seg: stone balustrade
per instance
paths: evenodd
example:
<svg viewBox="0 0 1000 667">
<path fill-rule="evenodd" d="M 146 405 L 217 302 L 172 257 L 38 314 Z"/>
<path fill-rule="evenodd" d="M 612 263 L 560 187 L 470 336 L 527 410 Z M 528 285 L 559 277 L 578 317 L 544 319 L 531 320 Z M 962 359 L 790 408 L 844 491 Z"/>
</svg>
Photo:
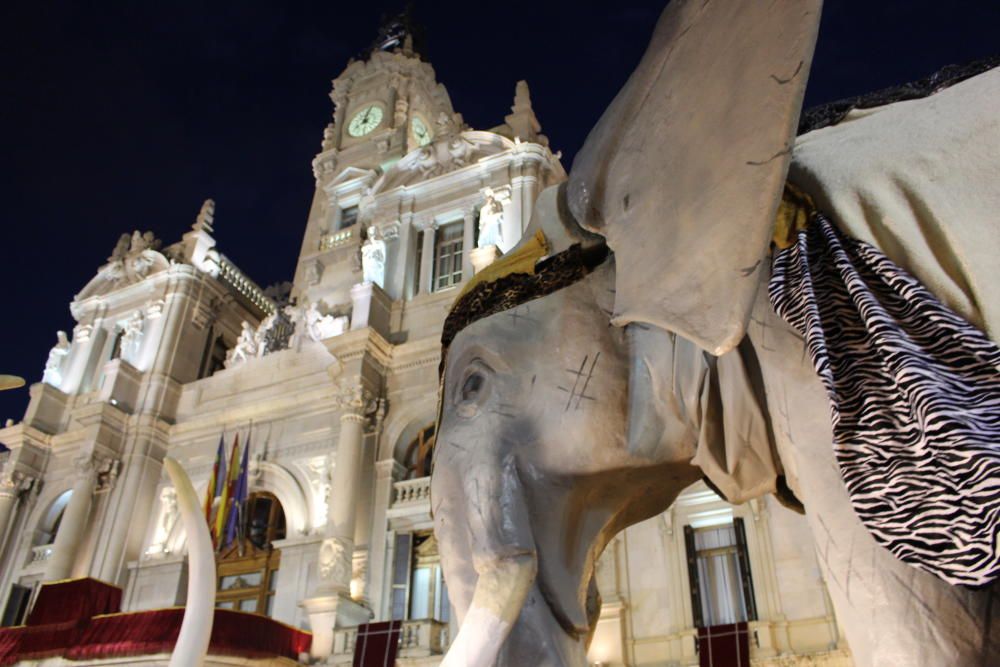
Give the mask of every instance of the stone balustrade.
<svg viewBox="0 0 1000 667">
<path fill-rule="evenodd" d="M 348 228 L 324 234 L 321 238 L 319 248 L 321 252 L 323 252 L 342 246 L 349 242 L 353 237 L 353 228 Z"/>
<path fill-rule="evenodd" d="M 419 658 L 444 654 L 449 644 L 449 629 L 447 624 L 433 619 L 403 621 L 400 634 L 398 658 Z M 332 665 L 348 665 L 352 663 L 357 637 L 357 628 L 346 628 L 335 631 Z"/>
<path fill-rule="evenodd" d="M 414 479 L 401 481 L 394 483 L 394 499 L 392 505 L 393 508 L 421 503 L 429 503 L 430 499 L 430 477 L 423 477 Z"/>
<path fill-rule="evenodd" d="M 48 561 L 53 552 L 53 544 L 47 544 L 45 545 L 40 545 L 32 547 L 32 554 L 31 563 L 42 563 Z"/>
<path fill-rule="evenodd" d="M 448 626 L 440 621 L 429 619 L 404 622 L 400 633 L 399 657 L 422 657 L 432 655 L 440 655 L 445 652 L 449 644 Z"/>
</svg>

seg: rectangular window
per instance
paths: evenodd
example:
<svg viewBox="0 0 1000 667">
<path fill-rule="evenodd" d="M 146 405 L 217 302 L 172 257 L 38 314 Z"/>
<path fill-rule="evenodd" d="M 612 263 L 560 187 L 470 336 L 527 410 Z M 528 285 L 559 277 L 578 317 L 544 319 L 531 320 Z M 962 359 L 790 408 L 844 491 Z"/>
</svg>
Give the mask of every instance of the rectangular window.
<svg viewBox="0 0 1000 667">
<path fill-rule="evenodd" d="M 391 608 L 392 620 L 414 620 L 431 619 L 446 623 L 450 620 L 450 605 L 446 586 L 442 574 L 436 539 L 429 533 L 400 534 L 396 536 L 391 598 Z"/>
<path fill-rule="evenodd" d="M 225 361 L 228 351 L 225 341 L 221 335 L 217 335 L 213 329 L 209 329 L 205 347 L 203 353 L 198 376 L 198 379 L 209 377 L 218 371 L 223 369 L 225 365 Z"/>
<path fill-rule="evenodd" d="M 685 538 L 695 627 L 705 627 L 756 620 L 756 613 L 742 518 L 735 518 L 732 524 L 695 529 L 685 525 Z"/>
<path fill-rule="evenodd" d="M 458 284 L 462 279 L 463 237 L 464 231 L 462 223 L 452 223 L 440 227 L 437 231 L 435 237 L 434 268 L 434 291 L 445 289 Z"/>
<path fill-rule="evenodd" d="M 351 206 L 342 209 L 339 222 L 338 229 L 345 229 L 351 227 L 357 223 L 358 219 L 358 206 Z"/>
<path fill-rule="evenodd" d="M 32 592 L 32 588 L 18 584 L 12 584 L 6 607 L 3 614 L 2 625 L 8 627 L 24 624 L 27 614 L 28 605 Z"/>
</svg>

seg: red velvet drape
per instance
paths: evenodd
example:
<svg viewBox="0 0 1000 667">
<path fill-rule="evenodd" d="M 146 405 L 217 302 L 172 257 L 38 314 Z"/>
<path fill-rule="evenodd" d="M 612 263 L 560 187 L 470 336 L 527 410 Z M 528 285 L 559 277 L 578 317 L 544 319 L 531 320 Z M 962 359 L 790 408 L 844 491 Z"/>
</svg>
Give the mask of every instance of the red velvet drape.
<svg viewBox="0 0 1000 667">
<path fill-rule="evenodd" d="M 30 626 L 35 626 L 87 619 L 100 614 L 114 613 L 120 611 L 122 591 L 119 587 L 91 578 L 82 578 L 42 584 L 36 600 L 26 622 Z"/>
<path fill-rule="evenodd" d="M 183 607 L 143 612 L 109 614 L 57 624 L 0 629 L 0 666 L 13 665 L 17 660 L 56 656 L 82 661 L 114 657 L 155 654 L 171 651 L 179 633 L 184 611 Z M 311 644 L 311 634 L 279 623 L 267 617 L 235 611 L 216 609 L 209 652 L 214 655 L 228 655 L 252 658 L 282 656 L 297 660 L 299 653 L 308 652 Z"/>
<path fill-rule="evenodd" d="M 698 629 L 699 663 L 701 667 L 750 667 L 748 624 L 744 621 L 740 623 L 710 626 Z"/>
</svg>

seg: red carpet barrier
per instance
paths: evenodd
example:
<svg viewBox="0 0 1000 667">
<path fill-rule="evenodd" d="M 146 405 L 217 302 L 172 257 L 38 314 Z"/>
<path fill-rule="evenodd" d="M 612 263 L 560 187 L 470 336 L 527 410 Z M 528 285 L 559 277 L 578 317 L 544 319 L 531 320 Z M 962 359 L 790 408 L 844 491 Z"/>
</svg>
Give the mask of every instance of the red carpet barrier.
<svg viewBox="0 0 1000 667">
<path fill-rule="evenodd" d="M 109 614 L 55 624 L 0 629 L 0 667 L 6 667 L 20 660 L 59 656 L 79 661 L 170 652 L 180 631 L 184 608 L 170 608 L 154 611 Z M 311 634 L 282 624 L 263 616 L 236 611 L 216 609 L 209 654 L 251 658 L 262 658 L 280 656 L 296 659 L 300 653 L 308 652 L 311 644 Z"/>
<path fill-rule="evenodd" d="M 66 659 L 77 660 L 162 653 L 172 650 L 180 629 L 184 608 L 171 608 L 155 611 L 115 614 L 95 617 L 83 633 L 78 644 L 68 649 L 65 654 Z M 311 642 L 309 633 L 284 625 L 264 616 L 229 610 L 216 609 L 209 652 L 214 655 L 229 655 L 250 658 L 282 656 L 295 659 L 303 652 L 308 652 Z"/>
<path fill-rule="evenodd" d="M 68 621 L 86 620 L 96 615 L 119 612 L 121 608 L 122 591 L 119 587 L 91 578 L 81 578 L 43 583 L 26 622 L 28 626 L 48 625 Z"/>
</svg>

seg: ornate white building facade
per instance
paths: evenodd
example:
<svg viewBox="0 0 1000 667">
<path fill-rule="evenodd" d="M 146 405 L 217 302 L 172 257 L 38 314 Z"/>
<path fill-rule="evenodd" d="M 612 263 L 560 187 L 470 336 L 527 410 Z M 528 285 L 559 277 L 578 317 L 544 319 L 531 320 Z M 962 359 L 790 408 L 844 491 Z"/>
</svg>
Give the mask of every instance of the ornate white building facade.
<svg viewBox="0 0 1000 667">
<path fill-rule="evenodd" d="M 444 317 L 463 282 L 519 241 L 540 192 L 566 177 L 532 110 L 527 84 L 517 83 L 511 112 L 501 125 L 487 130 L 468 129 L 431 69 L 404 41 L 351 63 L 333 83 L 334 113 L 312 166 L 317 185 L 290 294 L 266 293 L 215 248 L 213 202 L 207 202 L 182 240 L 164 248 L 149 234 L 123 235 L 110 258 L 70 304 L 76 324 L 71 337 L 59 335 L 21 422 L 0 429 L 0 441 L 7 447 L 0 477 L 0 595 L 6 625 L 21 623 L 40 582 L 87 575 L 123 587 L 125 611 L 183 605 L 186 592 L 185 538 L 161 460 L 168 455 L 180 461 L 204 495 L 220 438 L 250 437 L 250 490 L 261 519 L 254 548 L 220 556 L 218 606 L 263 614 L 313 633 L 312 660 L 351 664 L 356 625 L 372 620 L 404 619 L 400 663 L 437 665 L 454 629 L 431 529 L 428 474 L 438 387 L 439 337 Z M 851 665 L 824 587 L 806 522 L 770 498 L 732 508 L 701 484 L 687 491 L 668 512 L 619 534 L 601 560 L 598 579 L 604 605 L 590 654 L 596 665 L 698 665 L 696 623 L 750 621 L 754 665 Z"/>
</svg>

